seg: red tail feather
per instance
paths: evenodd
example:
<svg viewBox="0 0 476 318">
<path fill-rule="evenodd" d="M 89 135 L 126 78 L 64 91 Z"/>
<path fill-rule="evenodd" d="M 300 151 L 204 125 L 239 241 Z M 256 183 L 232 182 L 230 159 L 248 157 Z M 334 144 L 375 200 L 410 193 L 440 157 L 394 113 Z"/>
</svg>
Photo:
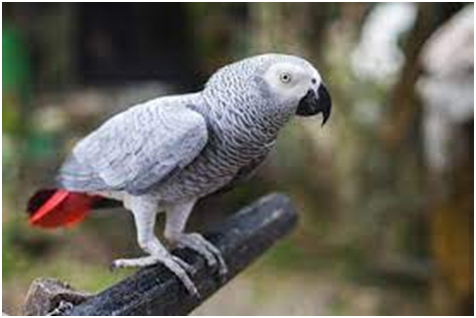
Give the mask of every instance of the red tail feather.
<svg viewBox="0 0 476 318">
<path fill-rule="evenodd" d="M 83 193 L 69 192 L 70 191 L 60 189 L 55 191 L 40 191 L 30 199 L 30 224 L 33 226 L 37 226 L 47 228 L 54 228 L 62 226 L 69 227 L 83 220 L 91 209 L 92 205 L 96 198 Z M 42 204 L 38 207 L 38 203 Z"/>
</svg>

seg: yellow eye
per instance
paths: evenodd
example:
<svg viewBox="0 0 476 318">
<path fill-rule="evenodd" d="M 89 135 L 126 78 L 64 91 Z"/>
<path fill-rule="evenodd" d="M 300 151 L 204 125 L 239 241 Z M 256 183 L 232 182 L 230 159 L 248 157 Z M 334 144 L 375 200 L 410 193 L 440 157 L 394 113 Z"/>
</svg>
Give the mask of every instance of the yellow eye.
<svg viewBox="0 0 476 318">
<path fill-rule="evenodd" d="M 282 73 L 281 72 L 280 77 L 281 82 L 285 83 L 289 83 L 291 80 L 292 79 L 291 74 L 287 73 Z"/>
</svg>

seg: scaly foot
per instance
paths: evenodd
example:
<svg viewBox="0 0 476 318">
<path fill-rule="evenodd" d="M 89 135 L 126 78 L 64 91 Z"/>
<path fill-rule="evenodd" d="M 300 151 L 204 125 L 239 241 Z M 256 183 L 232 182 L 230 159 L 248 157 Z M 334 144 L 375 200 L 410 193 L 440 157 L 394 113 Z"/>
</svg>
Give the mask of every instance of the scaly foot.
<svg viewBox="0 0 476 318">
<path fill-rule="evenodd" d="M 189 292 L 191 294 L 199 298 L 199 294 L 197 289 L 187 273 L 192 271 L 192 267 L 181 259 L 173 255 L 169 254 L 158 254 L 156 255 L 151 255 L 143 257 L 130 259 L 119 259 L 112 262 L 111 266 L 111 270 L 128 267 L 143 267 L 152 265 L 157 263 L 161 263 L 165 266 L 179 279 Z"/>
<path fill-rule="evenodd" d="M 218 264 L 218 269 L 219 275 L 223 278 L 228 272 L 226 264 L 220 252 L 214 245 L 204 238 L 201 234 L 197 233 L 190 233 L 186 234 L 183 234 L 174 240 L 178 247 L 186 247 L 191 249 L 195 251 L 201 255 L 206 259 L 208 266 L 212 267 L 216 267 Z"/>
</svg>

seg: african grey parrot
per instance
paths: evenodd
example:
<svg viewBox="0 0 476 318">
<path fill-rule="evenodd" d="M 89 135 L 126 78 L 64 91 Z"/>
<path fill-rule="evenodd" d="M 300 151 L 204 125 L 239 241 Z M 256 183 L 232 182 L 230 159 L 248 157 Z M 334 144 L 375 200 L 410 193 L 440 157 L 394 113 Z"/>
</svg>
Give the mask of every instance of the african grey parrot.
<svg viewBox="0 0 476 318">
<path fill-rule="evenodd" d="M 190 248 L 203 255 L 209 266 L 218 266 L 220 275 L 226 275 L 227 269 L 218 249 L 199 234 L 184 232 L 186 222 L 197 200 L 230 185 L 252 173 L 274 146 L 279 131 L 294 115 L 309 116 L 323 112 L 323 125 L 331 114 L 331 99 L 318 71 L 307 61 L 299 57 L 279 54 L 266 54 L 245 59 L 223 67 L 211 76 L 202 91 L 183 95 L 160 97 L 135 106 L 114 116 L 78 143 L 62 166 L 57 179 L 59 189 L 38 191 L 29 202 L 30 224 L 45 227 L 67 226 L 82 220 L 90 209 L 101 205 L 102 200 L 118 200 L 133 214 L 137 231 L 138 244 L 148 255 L 132 259 L 118 259 L 113 262 L 113 267 L 145 266 L 161 262 L 180 279 L 189 292 L 197 295 L 197 289 L 187 273 L 188 264 L 168 251 L 155 236 L 154 227 L 157 213 L 164 211 L 166 215 L 165 238 L 172 244 Z"/>
</svg>

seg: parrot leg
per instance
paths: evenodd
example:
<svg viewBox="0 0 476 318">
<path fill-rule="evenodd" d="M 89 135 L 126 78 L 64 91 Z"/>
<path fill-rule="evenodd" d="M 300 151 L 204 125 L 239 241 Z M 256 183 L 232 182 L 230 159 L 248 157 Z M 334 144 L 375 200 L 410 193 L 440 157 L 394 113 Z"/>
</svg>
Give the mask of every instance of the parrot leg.
<svg viewBox="0 0 476 318">
<path fill-rule="evenodd" d="M 132 210 L 137 230 L 138 242 L 139 246 L 150 255 L 142 257 L 129 259 L 119 259 L 114 261 L 111 266 L 112 269 L 127 267 L 142 267 L 160 263 L 167 267 L 170 271 L 174 273 L 192 295 L 198 295 L 198 291 L 187 273 L 191 267 L 186 262 L 171 254 L 160 242 L 154 234 L 154 227 L 156 219 L 157 208 L 157 204 L 146 200 L 138 200 L 132 199 L 124 205 Z"/>
<path fill-rule="evenodd" d="M 220 276 L 224 277 L 228 271 L 226 264 L 219 250 L 199 233 L 184 233 L 186 223 L 196 201 L 189 202 L 173 205 L 166 210 L 167 213 L 165 231 L 165 236 L 171 243 L 180 247 L 186 247 L 191 249 L 203 256 L 210 267 L 216 267 L 218 264 L 218 269 Z"/>
</svg>

